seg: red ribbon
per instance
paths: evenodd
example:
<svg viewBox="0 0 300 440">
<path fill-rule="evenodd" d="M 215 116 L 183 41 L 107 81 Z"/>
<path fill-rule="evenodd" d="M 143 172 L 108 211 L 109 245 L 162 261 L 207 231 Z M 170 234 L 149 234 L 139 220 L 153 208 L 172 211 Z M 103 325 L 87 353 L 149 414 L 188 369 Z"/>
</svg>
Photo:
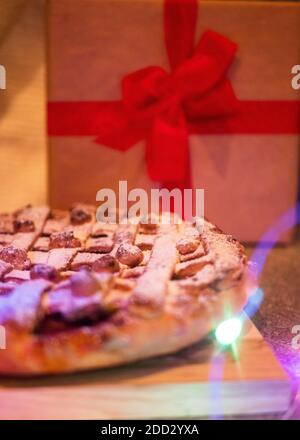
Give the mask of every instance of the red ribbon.
<svg viewBox="0 0 300 440">
<path fill-rule="evenodd" d="M 169 73 L 157 66 L 146 67 L 125 76 L 122 80 L 122 100 L 107 102 L 50 102 L 48 108 L 48 130 L 50 135 L 58 136 L 71 135 L 81 136 L 97 135 L 96 141 L 111 148 L 121 151 L 125 151 L 138 142 L 146 140 L 146 162 L 150 178 L 166 187 L 190 188 L 191 184 L 188 138 L 190 133 L 214 134 L 233 133 L 253 133 L 262 134 L 299 133 L 299 123 L 300 105 L 298 101 L 238 101 L 226 76 L 237 49 L 237 45 L 214 31 L 206 31 L 194 48 L 194 42 L 197 14 L 197 0 L 165 0 L 164 15 L 165 42 L 171 70 Z"/>
</svg>

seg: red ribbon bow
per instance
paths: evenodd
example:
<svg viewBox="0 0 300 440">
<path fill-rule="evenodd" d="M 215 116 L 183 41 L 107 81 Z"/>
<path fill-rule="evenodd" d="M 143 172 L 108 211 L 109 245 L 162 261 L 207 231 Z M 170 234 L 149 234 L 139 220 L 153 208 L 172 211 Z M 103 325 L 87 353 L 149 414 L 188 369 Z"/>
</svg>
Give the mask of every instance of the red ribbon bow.
<svg viewBox="0 0 300 440">
<path fill-rule="evenodd" d="M 149 175 L 152 180 L 162 182 L 164 186 L 191 187 L 190 176 L 188 138 L 189 132 L 187 122 L 207 118 L 230 115 L 237 109 L 237 101 L 230 83 L 225 76 L 233 60 L 237 46 L 226 38 L 212 31 L 206 31 L 194 50 L 194 39 L 197 15 L 197 1 L 193 0 L 184 1 L 166 0 L 164 14 L 165 39 L 171 72 L 167 73 L 162 67 L 153 66 L 144 68 L 127 75 L 122 80 L 122 100 L 112 103 L 107 114 L 97 142 L 118 150 L 126 150 L 139 141 L 146 139 L 146 162 Z"/>
<path fill-rule="evenodd" d="M 125 76 L 122 81 L 122 99 L 118 101 L 101 102 L 50 102 L 48 108 L 48 133 L 55 136 L 68 135 L 82 136 L 97 135 L 96 141 L 113 149 L 125 151 L 138 142 L 146 139 L 146 162 L 150 178 L 161 183 L 166 188 L 178 187 L 182 189 L 191 187 L 188 139 L 188 133 L 222 134 L 227 133 L 252 134 L 294 134 L 300 131 L 299 121 L 300 101 L 238 101 L 226 76 L 228 70 L 234 58 L 237 46 L 227 38 L 212 31 L 205 31 L 196 47 L 194 43 L 197 14 L 197 0 L 164 0 L 164 18 L 165 40 L 171 70 L 170 74 L 160 67 L 147 67 Z"/>
</svg>

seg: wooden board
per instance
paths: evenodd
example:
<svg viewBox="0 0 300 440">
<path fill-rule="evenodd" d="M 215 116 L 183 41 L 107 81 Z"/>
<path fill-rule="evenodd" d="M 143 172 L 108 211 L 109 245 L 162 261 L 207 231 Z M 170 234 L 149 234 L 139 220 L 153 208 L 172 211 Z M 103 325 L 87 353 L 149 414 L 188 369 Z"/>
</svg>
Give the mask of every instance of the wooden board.
<svg viewBox="0 0 300 440">
<path fill-rule="evenodd" d="M 271 350 L 251 323 L 250 329 L 237 346 L 238 360 L 235 360 L 230 352 L 221 353 L 214 343 L 208 340 L 175 355 L 163 357 L 141 362 L 130 366 L 73 375 L 37 379 L 31 378 L 21 380 L 11 379 L 0 379 L 0 419 L 107 419 L 154 418 L 210 418 L 235 415 L 242 416 L 253 416 L 282 414 L 286 412 L 292 400 L 292 387 L 285 373 L 278 363 Z"/>
</svg>

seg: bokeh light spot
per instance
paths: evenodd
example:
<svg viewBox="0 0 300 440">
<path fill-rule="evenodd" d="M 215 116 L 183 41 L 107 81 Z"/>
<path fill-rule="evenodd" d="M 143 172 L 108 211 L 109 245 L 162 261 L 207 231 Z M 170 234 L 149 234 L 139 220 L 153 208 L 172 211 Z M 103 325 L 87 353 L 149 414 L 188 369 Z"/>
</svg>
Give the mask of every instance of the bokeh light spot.
<svg viewBox="0 0 300 440">
<path fill-rule="evenodd" d="M 242 322 L 240 318 L 235 317 L 226 320 L 220 323 L 216 329 L 215 334 L 216 339 L 220 345 L 230 345 L 232 344 L 237 340 L 241 333 L 242 327 Z"/>
</svg>

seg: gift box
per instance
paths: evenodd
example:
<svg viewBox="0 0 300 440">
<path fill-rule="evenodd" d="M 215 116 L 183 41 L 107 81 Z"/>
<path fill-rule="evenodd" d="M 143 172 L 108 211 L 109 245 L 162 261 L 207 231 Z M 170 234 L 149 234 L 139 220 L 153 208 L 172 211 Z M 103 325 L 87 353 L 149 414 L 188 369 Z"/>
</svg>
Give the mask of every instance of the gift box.
<svg viewBox="0 0 300 440">
<path fill-rule="evenodd" d="M 186 0 L 50 0 L 48 6 L 48 90 L 49 174 L 50 202 L 53 207 L 65 207 L 78 200 L 95 203 L 97 191 L 104 187 L 117 191 L 120 180 L 128 181 L 128 188 L 179 187 L 203 188 L 205 192 L 205 216 L 242 241 L 255 242 L 290 208 L 296 204 L 297 192 L 299 117 L 299 91 L 293 89 L 291 68 L 300 60 L 300 5 L 293 3 Z M 292 236 L 291 229 L 280 236 L 280 241 L 287 241 Z"/>
</svg>

